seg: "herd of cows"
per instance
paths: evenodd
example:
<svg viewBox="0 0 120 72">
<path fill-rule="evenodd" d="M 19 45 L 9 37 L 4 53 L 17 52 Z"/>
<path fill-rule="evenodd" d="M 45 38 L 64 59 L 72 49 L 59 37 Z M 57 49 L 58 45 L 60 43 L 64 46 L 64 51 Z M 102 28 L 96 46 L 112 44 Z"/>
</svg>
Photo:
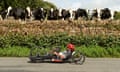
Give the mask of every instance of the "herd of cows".
<svg viewBox="0 0 120 72">
<path fill-rule="evenodd" d="M 0 13 L 0 20 L 2 20 L 7 19 L 7 18 L 12 16 L 14 19 L 19 19 L 24 20 L 28 19 L 35 20 L 46 20 L 44 19 L 51 20 L 58 20 L 60 19 L 65 20 L 69 19 L 76 20 L 80 18 L 83 18 L 87 20 L 91 20 L 95 18 L 100 20 L 109 19 L 114 19 L 114 16 L 115 12 L 110 10 L 109 8 L 99 9 L 88 10 L 80 8 L 79 8 L 76 10 L 59 9 L 54 9 L 52 8 L 48 10 L 49 9 L 45 9 L 40 7 L 32 9 L 33 8 L 27 7 L 25 9 L 21 8 L 14 8 L 10 6 L 5 10 L 1 10 Z"/>
</svg>

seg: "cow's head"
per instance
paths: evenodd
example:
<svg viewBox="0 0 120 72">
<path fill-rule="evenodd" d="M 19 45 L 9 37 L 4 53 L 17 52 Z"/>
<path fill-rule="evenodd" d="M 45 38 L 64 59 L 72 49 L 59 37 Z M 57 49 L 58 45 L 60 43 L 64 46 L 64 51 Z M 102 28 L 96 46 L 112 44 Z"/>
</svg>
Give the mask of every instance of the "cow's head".
<svg viewBox="0 0 120 72">
<path fill-rule="evenodd" d="M 29 6 L 27 7 L 26 8 L 25 12 L 26 10 L 26 14 L 27 18 L 30 18 L 32 16 L 32 12 L 30 7 Z"/>
<path fill-rule="evenodd" d="M 54 16 L 54 10 L 55 9 L 51 8 L 49 14 L 52 19 Z"/>
<path fill-rule="evenodd" d="M 40 15 L 42 19 L 44 19 L 46 15 L 46 10 L 45 12 L 44 8 L 39 8 Z"/>
<path fill-rule="evenodd" d="M 10 14 L 10 10 L 11 12 L 12 8 L 10 5 L 7 9 L 6 19 Z"/>
<path fill-rule="evenodd" d="M 59 9 L 59 15 L 61 18 L 62 14 L 62 9 Z"/>
<path fill-rule="evenodd" d="M 74 13 L 72 12 L 75 12 L 71 9 L 67 10 L 69 11 L 69 15 L 70 15 L 69 19 L 74 19 Z"/>
</svg>

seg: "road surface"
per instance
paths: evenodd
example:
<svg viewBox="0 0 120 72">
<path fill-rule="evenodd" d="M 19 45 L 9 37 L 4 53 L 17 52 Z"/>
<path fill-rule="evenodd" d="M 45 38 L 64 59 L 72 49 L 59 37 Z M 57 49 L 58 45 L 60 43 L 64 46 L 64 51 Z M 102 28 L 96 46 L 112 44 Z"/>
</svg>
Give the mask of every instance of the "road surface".
<svg viewBox="0 0 120 72">
<path fill-rule="evenodd" d="M 84 64 L 82 65 L 78 65 L 66 63 L 61 63 L 63 64 L 57 63 L 28 63 L 29 59 L 27 58 L 13 58 L 9 57 L 11 58 L 7 57 L 9 58 L 4 57 L 0 57 L 0 72 L 120 72 L 120 58 L 86 58 L 86 60 Z"/>
</svg>

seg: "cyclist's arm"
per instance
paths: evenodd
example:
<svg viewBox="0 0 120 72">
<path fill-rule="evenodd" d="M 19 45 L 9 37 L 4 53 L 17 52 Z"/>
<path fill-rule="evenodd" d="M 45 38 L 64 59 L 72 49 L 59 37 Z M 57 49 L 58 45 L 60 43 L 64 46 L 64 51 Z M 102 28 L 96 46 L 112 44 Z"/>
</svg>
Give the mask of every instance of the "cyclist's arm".
<svg viewBox="0 0 120 72">
<path fill-rule="evenodd" d="M 59 56 L 59 53 L 55 52 L 52 53 L 56 55 Z"/>
<path fill-rule="evenodd" d="M 59 53 L 56 52 L 52 53 L 60 57 L 61 58 L 65 58 L 64 55 L 63 55 Z"/>
</svg>

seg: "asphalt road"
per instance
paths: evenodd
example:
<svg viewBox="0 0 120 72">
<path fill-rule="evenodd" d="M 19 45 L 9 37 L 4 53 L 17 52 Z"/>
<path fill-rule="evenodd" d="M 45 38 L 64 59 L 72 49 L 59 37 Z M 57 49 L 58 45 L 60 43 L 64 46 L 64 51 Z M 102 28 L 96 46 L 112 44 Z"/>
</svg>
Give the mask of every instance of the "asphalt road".
<svg viewBox="0 0 120 72">
<path fill-rule="evenodd" d="M 66 63 L 61 63 L 63 64 L 57 63 L 28 63 L 29 59 L 27 58 L 7 58 L 1 57 L 0 60 L 0 72 L 120 72 L 120 58 L 87 58 L 84 64 L 82 65 L 78 65 Z"/>
</svg>

